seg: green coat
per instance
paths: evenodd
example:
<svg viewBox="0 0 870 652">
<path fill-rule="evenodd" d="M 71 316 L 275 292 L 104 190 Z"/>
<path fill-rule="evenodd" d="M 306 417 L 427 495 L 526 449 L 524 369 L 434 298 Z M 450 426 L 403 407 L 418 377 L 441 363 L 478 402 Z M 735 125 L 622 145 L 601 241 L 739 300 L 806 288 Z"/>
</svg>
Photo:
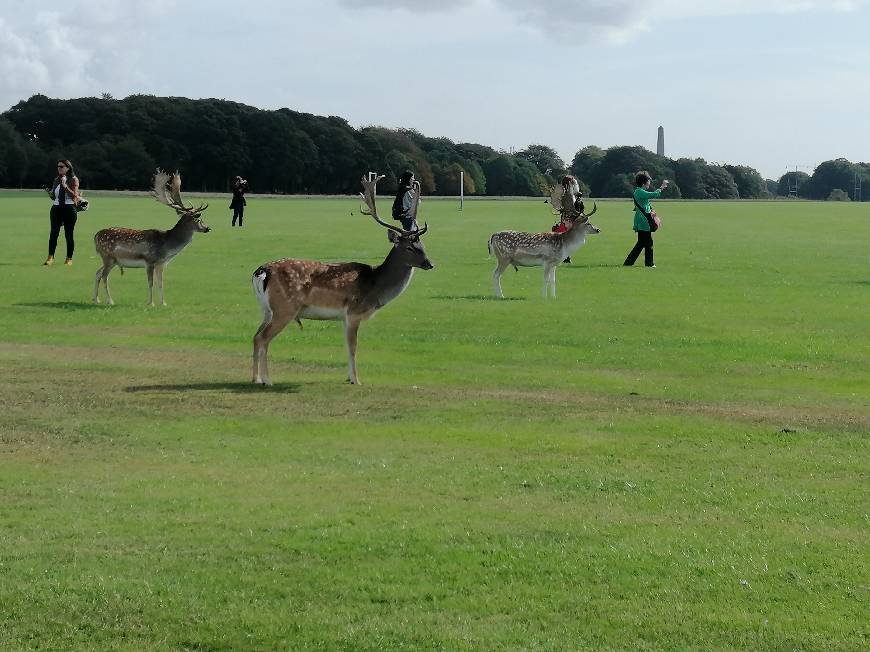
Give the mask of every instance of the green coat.
<svg viewBox="0 0 870 652">
<path fill-rule="evenodd" d="M 634 191 L 633 195 L 638 204 L 649 214 L 652 210 L 650 203 L 650 199 L 656 199 L 660 197 L 662 191 L 658 190 L 650 192 L 638 186 Z M 634 210 L 634 218 L 633 231 L 645 231 L 649 232 L 650 228 L 647 220 L 644 214 L 635 205 Z"/>
</svg>

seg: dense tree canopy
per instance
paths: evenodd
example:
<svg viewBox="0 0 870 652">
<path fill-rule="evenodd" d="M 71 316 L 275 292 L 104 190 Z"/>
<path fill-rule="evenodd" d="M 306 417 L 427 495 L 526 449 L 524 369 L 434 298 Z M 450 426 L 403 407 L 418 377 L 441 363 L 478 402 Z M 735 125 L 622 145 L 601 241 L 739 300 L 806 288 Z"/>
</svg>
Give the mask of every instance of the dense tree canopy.
<svg viewBox="0 0 870 652">
<path fill-rule="evenodd" d="M 379 188 L 386 193 L 395 191 L 397 177 L 406 169 L 414 171 L 426 194 L 457 195 L 461 178 L 465 194 L 541 196 L 567 172 L 577 177 L 585 193 L 600 197 L 629 197 L 637 170 L 647 170 L 657 182 L 666 177 L 672 181 L 665 197 L 700 199 L 764 198 L 776 194 L 786 197 L 795 182 L 801 197 L 825 199 L 837 188 L 853 197 L 856 178 L 865 184 L 870 199 L 870 164 L 837 159 L 820 164 L 812 176 L 790 173 L 777 181 L 765 181 L 753 168 L 742 165 L 712 165 L 699 158 L 667 159 L 639 146 L 582 147 L 568 167 L 552 147 L 536 143 L 514 154 L 473 143 L 456 143 L 446 138 L 430 138 L 414 130 L 368 126 L 357 129 L 338 116 L 323 117 L 284 109 L 269 111 L 225 100 L 134 95 L 118 101 L 106 93 L 102 97 L 61 100 L 36 95 L 0 115 L 0 187 L 40 187 L 49 182 L 57 158 L 71 158 L 85 188 L 147 189 L 155 167 L 182 171 L 187 189 L 205 191 L 227 191 L 233 175 L 245 175 L 253 192 L 336 194 L 356 194 L 360 175 L 372 169 L 387 175 Z"/>
</svg>

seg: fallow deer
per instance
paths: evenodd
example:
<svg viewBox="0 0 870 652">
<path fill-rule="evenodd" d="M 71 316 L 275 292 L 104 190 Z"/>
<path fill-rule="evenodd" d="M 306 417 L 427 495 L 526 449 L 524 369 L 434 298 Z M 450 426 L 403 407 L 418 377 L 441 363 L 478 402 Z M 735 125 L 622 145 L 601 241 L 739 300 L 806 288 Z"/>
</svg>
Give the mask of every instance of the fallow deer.
<svg viewBox="0 0 870 652">
<path fill-rule="evenodd" d="M 162 306 L 166 306 L 164 295 L 163 276 L 165 266 L 191 242 L 194 232 L 207 233 L 211 230 L 202 220 L 201 214 L 209 207 L 205 203 L 196 208 L 183 202 L 180 191 L 182 177 L 177 173 L 170 175 L 157 169 L 154 179 L 153 198 L 173 209 L 181 217 L 173 228 L 165 231 L 156 229 L 138 230 L 120 227 L 107 228 L 96 233 L 94 239 L 96 250 L 104 264 L 96 271 L 93 302 L 100 303 L 99 292 L 100 282 L 104 284 L 108 305 L 114 305 L 108 286 L 108 275 L 115 265 L 120 266 L 122 274 L 125 267 L 146 267 L 149 290 L 149 305 L 153 306 L 153 287 L 155 274 L 158 282 Z"/>
<path fill-rule="evenodd" d="M 254 292 L 263 312 L 263 320 L 253 339 L 253 383 L 270 385 L 267 362 L 268 344 L 293 320 L 301 325 L 301 319 L 343 321 L 349 361 L 348 379 L 351 384 L 359 384 L 355 358 L 358 330 L 361 323 L 402 293 L 410 282 L 415 267 L 427 270 L 434 268 L 425 252 L 420 238 L 426 233 L 428 226 L 407 231 L 387 223 L 379 218 L 376 207 L 376 184 L 384 177 L 371 172 L 362 178 L 364 192 L 360 195 L 369 209 L 361 212 L 372 217 L 376 223 L 386 228 L 393 246 L 382 263 L 377 268 L 359 262 L 333 263 L 293 259 L 283 259 L 265 264 L 254 271 L 252 280 Z M 415 223 L 420 194 L 418 189 L 411 212 Z"/>
<path fill-rule="evenodd" d="M 585 243 L 587 235 L 600 233 L 599 229 L 588 220 L 598 210 L 595 204 L 591 213 L 581 215 L 573 220 L 567 231 L 560 233 L 529 233 L 513 231 L 503 231 L 493 234 L 488 242 L 489 253 L 496 256 L 498 263 L 493 275 L 496 297 L 503 298 L 500 278 L 505 269 L 512 264 L 516 270 L 519 266 L 529 267 L 543 266 L 544 271 L 543 297 L 548 297 L 548 286 L 552 291 L 552 296 L 555 297 L 556 285 L 555 272 L 557 265 Z"/>
</svg>

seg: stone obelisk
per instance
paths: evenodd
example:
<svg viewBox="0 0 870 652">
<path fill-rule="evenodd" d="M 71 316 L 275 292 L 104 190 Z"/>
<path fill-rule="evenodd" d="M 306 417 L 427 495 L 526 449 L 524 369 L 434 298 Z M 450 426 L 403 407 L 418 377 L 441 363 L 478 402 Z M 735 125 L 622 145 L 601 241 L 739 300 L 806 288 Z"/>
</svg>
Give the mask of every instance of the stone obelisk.
<svg viewBox="0 0 870 652">
<path fill-rule="evenodd" d="M 658 128 L 657 147 L 656 152 L 658 156 L 665 156 L 664 143 L 664 131 L 663 126 L 659 126 Z"/>
</svg>

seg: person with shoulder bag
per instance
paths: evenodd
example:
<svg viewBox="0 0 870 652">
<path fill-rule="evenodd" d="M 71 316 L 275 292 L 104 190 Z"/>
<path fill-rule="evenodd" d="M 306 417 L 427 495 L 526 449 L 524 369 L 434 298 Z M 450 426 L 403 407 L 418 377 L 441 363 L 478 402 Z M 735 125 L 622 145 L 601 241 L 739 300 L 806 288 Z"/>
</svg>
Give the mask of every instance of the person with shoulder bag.
<svg viewBox="0 0 870 652">
<path fill-rule="evenodd" d="M 634 221 L 633 228 L 637 235 L 637 242 L 624 261 L 624 266 L 633 266 L 641 251 L 644 251 L 646 267 L 656 267 L 654 261 L 652 233 L 658 229 L 661 222 L 651 205 L 649 200 L 659 198 L 668 185 L 668 180 L 664 180 L 660 188 L 654 192 L 650 190 L 652 178 L 647 171 L 637 173 L 635 180 L 635 188 L 633 192 L 634 207 Z"/>
<path fill-rule="evenodd" d="M 83 210 L 87 209 L 87 202 L 79 196 L 79 180 L 75 175 L 71 162 L 65 159 L 57 161 L 57 174 L 47 191 L 53 202 L 50 213 L 50 232 L 48 254 L 43 266 L 49 266 L 53 264 L 58 238 L 62 226 L 66 243 L 66 256 L 65 265 L 72 265 L 75 244 L 74 239 L 74 231 L 77 219 L 78 206 L 83 205 Z"/>
</svg>

